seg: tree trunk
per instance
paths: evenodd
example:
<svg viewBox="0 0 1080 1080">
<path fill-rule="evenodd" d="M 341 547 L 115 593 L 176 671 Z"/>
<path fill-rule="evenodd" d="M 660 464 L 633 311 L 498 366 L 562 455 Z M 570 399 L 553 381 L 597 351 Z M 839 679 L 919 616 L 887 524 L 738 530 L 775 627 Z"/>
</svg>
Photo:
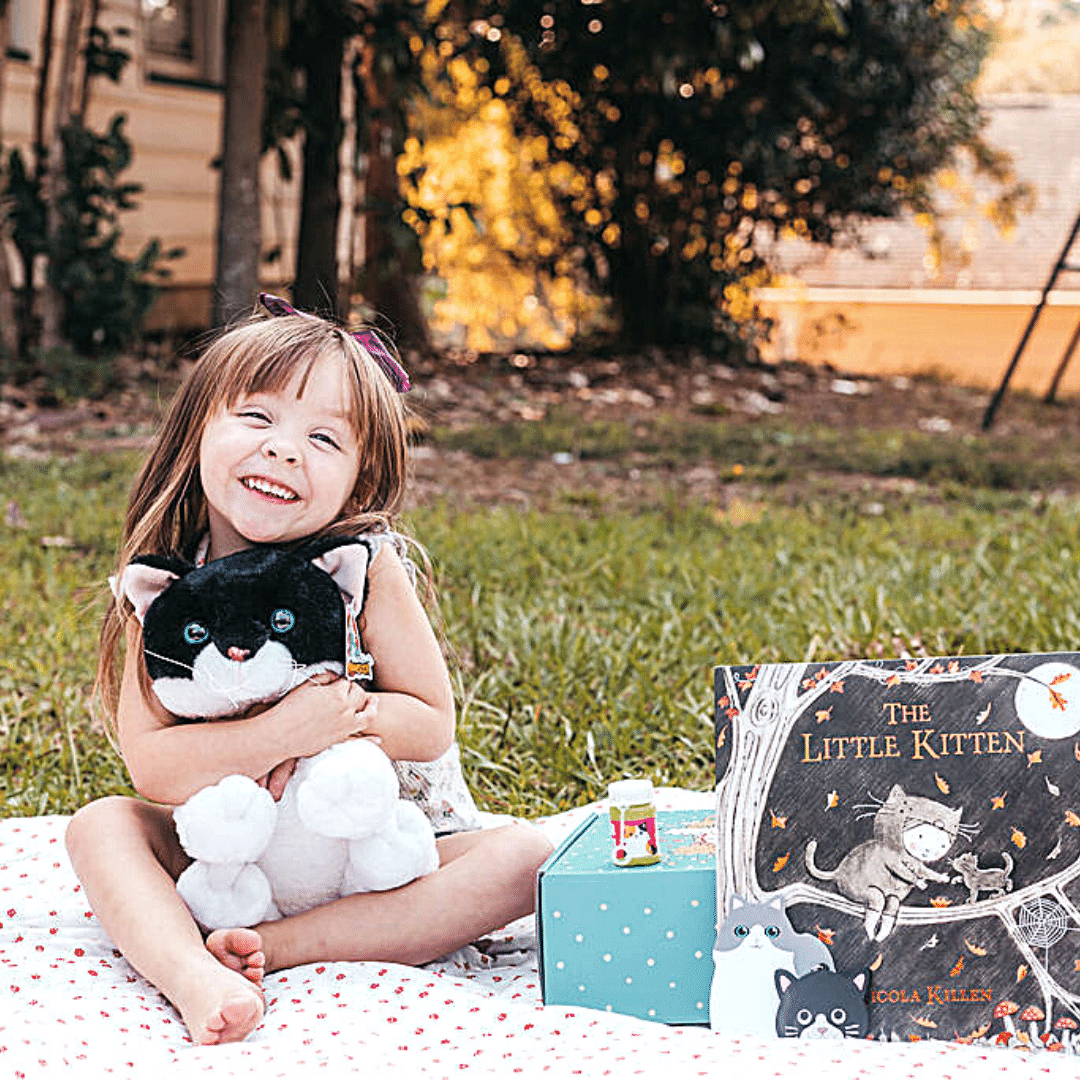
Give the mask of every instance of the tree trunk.
<svg viewBox="0 0 1080 1080">
<path fill-rule="evenodd" d="M 391 229 L 397 222 L 401 207 L 393 133 L 393 118 L 390 114 L 395 90 L 391 73 L 379 67 L 375 42 L 369 41 L 360 68 L 364 100 L 358 105 L 357 126 L 365 129 L 360 137 L 367 154 L 367 167 L 364 182 L 364 265 L 361 279 L 364 298 L 375 311 L 392 324 L 398 344 L 428 345 L 426 325 L 420 310 L 418 281 L 406 268 L 405 254 L 394 240 Z"/>
<path fill-rule="evenodd" d="M 19 354 L 19 333 L 15 318 L 15 306 L 8 255 L 10 244 L 10 222 L 6 209 L 0 209 L 0 359 L 11 361 Z M 6 59 L 10 36 L 10 0 L 0 0 L 0 115 L 2 115 L 4 82 L 6 75 Z M 0 134 L 0 146 L 2 146 L 2 134 Z"/>
<path fill-rule="evenodd" d="M 84 20 L 87 9 L 87 0 L 68 0 L 67 19 L 58 74 L 57 103 L 50 134 L 43 191 L 46 217 L 46 248 L 50 257 L 57 247 L 62 226 L 62 214 L 60 203 L 64 188 L 64 165 L 63 129 L 71 122 L 75 88 L 81 81 L 79 74 Z M 44 351 L 62 346 L 63 297 L 55 281 L 56 268 L 51 263 L 41 294 L 41 329 L 40 346 Z"/>
<path fill-rule="evenodd" d="M 306 84 L 302 188 L 294 300 L 300 309 L 337 312 L 341 300 L 337 250 L 338 223 L 341 210 L 339 152 L 343 135 L 341 110 L 342 72 L 345 50 L 345 35 L 336 18 L 324 17 L 309 23 L 304 52 L 304 68 Z"/>
<path fill-rule="evenodd" d="M 268 45 L 266 0 L 229 0 L 226 21 L 226 64 L 213 321 L 217 326 L 251 308 L 258 290 L 261 243 L 259 166 L 260 162 Z"/>
</svg>

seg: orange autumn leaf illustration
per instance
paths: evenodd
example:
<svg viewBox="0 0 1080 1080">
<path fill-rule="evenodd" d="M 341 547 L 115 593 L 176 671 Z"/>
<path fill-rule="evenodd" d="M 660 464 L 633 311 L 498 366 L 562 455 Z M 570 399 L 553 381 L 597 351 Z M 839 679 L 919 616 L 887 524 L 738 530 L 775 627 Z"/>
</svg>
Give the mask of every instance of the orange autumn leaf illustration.
<svg viewBox="0 0 1080 1080">
<path fill-rule="evenodd" d="M 1074 958 L 1074 972 L 1080 972 L 1080 958 Z"/>
<path fill-rule="evenodd" d="M 1022 831 L 1015 827 L 1013 827 L 1010 839 L 1018 849 L 1023 849 L 1026 845 L 1027 841 L 1027 837 Z"/>
<path fill-rule="evenodd" d="M 831 693 L 844 693 L 844 680 L 839 680 L 831 685 L 829 689 Z"/>
<path fill-rule="evenodd" d="M 720 708 L 725 708 L 730 705 L 730 699 L 728 695 L 723 695 L 718 699 L 717 704 Z"/>
<path fill-rule="evenodd" d="M 786 829 L 787 815 L 783 816 L 779 816 L 770 808 L 771 826 L 773 828 Z"/>
<path fill-rule="evenodd" d="M 1074 755 L 1079 762 L 1080 760 L 1080 744 L 1074 743 Z"/>
<path fill-rule="evenodd" d="M 1008 793 L 1006 792 L 997 796 L 991 797 L 990 801 L 992 810 L 1000 810 L 1005 808 L 1005 802 Z"/>
<path fill-rule="evenodd" d="M 838 793 L 835 789 L 826 795 L 826 809 L 831 809 L 837 807 L 839 802 L 839 797 Z"/>
<path fill-rule="evenodd" d="M 716 745 L 718 750 L 726 744 L 727 728 L 726 724 L 720 731 L 718 736 Z"/>
<path fill-rule="evenodd" d="M 954 660 L 948 664 L 948 669 L 949 673 L 954 674 L 958 673 L 960 669 L 960 665 L 959 662 Z"/>
<path fill-rule="evenodd" d="M 872 972 L 876 972 L 880 967 L 884 958 L 882 952 L 879 952 L 875 958 L 867 968 Z"/>
<path fill-rule="evenodd" d="M 968 672 L 968 678 L 978 684 L 983 683 L 983 675 L 981 671 L 974 669 Z"/>
<path fill-rule="evenodd" d="M 928 1017 L 922 1017 L 912 1016 L 911 1018 L 913 1022 L 922 1027 L 930 1029 L 936 1029 L 938 1024 Z"/>
<path fill-rule="evenodd" d="M 965 937 L 964 940 L 964 944 L 974 956 L 982 957 L 987 955 L 987 949 L 983 947 L 973 944 L 970 940 Z"/>
<path fill-rule="evenodd" d="M 960 974 L 964 967 L 965 960 L 963 955 L 961 954 L 952 968 L 950 969 L 949 976 L 954 978 Z"/>
<path fill-rule="evenodd" d="M 821 942 L 828 946 L 834 945 L 834 938 L 835 930 L 830 928 L 823 928 L 819 925 L 815 923 L 815 929 L 817 936 Z"/>
<path fill-rule="evenodd" d="M 788 852 L 777 858 L 774 862 L 772 869 L 774 873 L 780 872 L 786 865 L 789 860 L 790 852 Z"/>
<path fill-rule="evenodd" d="M 929 669 L 931 674 L 941 674 L 945 672 L 944 667 L 939 663 L 933 666 Z"/>
<path fill-rule="evenodd" d="M 885 686 L 891 688 L 900 685 L 901 681 L 901 677 L 895 673 L 887 679 Z"/>
<path fill-rule="evenodd" d="M 950 787 L 947 781 L 936 772 L 934 777 L 936 785 L 942 794 L 948 795 L 950 792 Z"/>
<path fill-rule="evenodd" d="M 1018 966 L 1016 974 L 1016 982 L 1019 983 L 1025 979 L 1029 970 L 1026 964 L 1022 964 Z"/>
<path fill-rule="evenodd" d="M 932 898 L 929 902 L 932 907 L 939 908 L 946 908 L 951 906 L 951 901 L 947 898 L 942 896 L 938 896 Z"/>
<path fill-rule="evenodd" d="M 831 718 L 832 708 L 831 706 L 825 709 L 817 710 L 815 714 L 816 720 L 818 724 L 827 721 Z"/>
<path fill-rule="evenodd" d="M 910 671 L 915 671 L 918 667 L 918 662 L 913 659 L 905 660 L 905 670 Z"/>
<path fill-rule="evenodd" d="M 1041 748 L 1031 753 L 1028 753 L 1027 756 L 1029 767 L 1033 764 L 1038 764 L 1042 763 L 1042 751 Z"/>
<path fill-rule="evenodd" d="M 975 1039 L 979 1039 L 988 1032 L 992 1024 L 988 1022 L 978 1028 L 971 1031 L 968 1038 Z"/>
<path fill-rule="evenodd" d="M 1065 711 L 1068 703 L 1066 698 L 1058 692 L 1052 689 L 1049 690 L 1052 707 L 1061 711 Z"/>
<path fill-rule="evenodd" d="M 1074 827 L 1080 827 L 1080 816 L 1070 809 L 1065 811 L 1064 818 L 1067 824 Z"/>
<path fill-rule="evenodd" d="M 1071 673 L 1062 673 L 1052 678 L 1050 685 L 1053 686 L 1059 685 L 1071 678 Z"/>
</svg>

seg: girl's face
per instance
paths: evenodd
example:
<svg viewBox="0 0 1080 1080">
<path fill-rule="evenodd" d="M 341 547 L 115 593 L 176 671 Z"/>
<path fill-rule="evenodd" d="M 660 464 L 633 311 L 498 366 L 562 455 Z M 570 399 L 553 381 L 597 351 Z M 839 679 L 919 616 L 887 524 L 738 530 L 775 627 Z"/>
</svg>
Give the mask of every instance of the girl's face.
<svg viewBox="0 0 1080 1080">
<path fill-rule="evenodd" d="M 240 396 L 232 406 L 220 408 L 208 418 L 200 444 L 200 476 L 208 507 L 210 539 L 209 557 L 214 559 L 258 544 L 292 542 L 316 533 L 337 518 L 353 490 L 359 468 L 358 449 L 347 407 L 349 392 L 341 360 L 333 355 L 320 357 L 311 367 L 301 396 L 302 373 L 298 373 L 282 390 Z"/>
</svg>

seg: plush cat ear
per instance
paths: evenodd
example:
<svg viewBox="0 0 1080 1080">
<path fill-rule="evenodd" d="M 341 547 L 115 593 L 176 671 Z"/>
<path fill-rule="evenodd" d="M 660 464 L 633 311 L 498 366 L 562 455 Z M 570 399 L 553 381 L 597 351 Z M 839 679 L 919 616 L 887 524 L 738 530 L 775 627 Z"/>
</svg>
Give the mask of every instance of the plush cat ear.
<svg viewBox="0 0 1080 1080">
<path fill-rule="evenodd" d="M 163 567 L 137 562 L 128 563 L 118 580 L 115 576 L 110 578 L 110 585 L 118 601 L 124 597 L 132 602 L 136 616 L 141 624 L 151 603 L 174 581 L 181 575 Z"/>
<path fill-rule="evenodd" d="M 783 900 L 782 896 L 777 895 L 774 899 L 769 901 L 767 906 L 778 911 L 783 912 L 784 908 Z"/>
<path fill-rule="evenodd" d="M 745 902 L 737 895 L 733 895 L 731 903 L 731 910 L 733 911 L 741 908 L 745 906 Z"/>
<path fill-rule="evenodd" d="M 370 559 L 368 548 L 365 544 L 349 541 L 324 551 L 311 559 L 312 564 L 329 574 L 343 593 L 347 594 L 350 600 L 362 600 L 366 586 L 367 572 Z"/>
<path fill-rule="evenodd" d="M 787 990 L 795 981 L 795 976 L 789 972 L 779 969 L 774 972 L 774 979 L 778 994 L 782 997 Z"/>
<path fill-rule="evenodd" d="M 861 995 L 865 996 L 866 989 L 869 978 L 869 969 L 864 969 L 851 977 L 852 982 Z"/>
</svg>

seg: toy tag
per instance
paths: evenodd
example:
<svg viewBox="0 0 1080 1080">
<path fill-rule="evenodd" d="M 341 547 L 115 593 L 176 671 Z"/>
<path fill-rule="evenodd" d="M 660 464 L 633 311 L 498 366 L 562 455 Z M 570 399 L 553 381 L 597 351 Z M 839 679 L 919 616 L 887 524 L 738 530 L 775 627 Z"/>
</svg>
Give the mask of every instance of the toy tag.
<svg viewBox="0 0 1080 1080">
<path fill-rule="evenodd" d="M 361 645 L 354 602 L 346 606 L 346 678 L 353 681 L 370 681 L 373 676 L 374 661 L 372 656 L 364 651 Z"/>
</svg>

